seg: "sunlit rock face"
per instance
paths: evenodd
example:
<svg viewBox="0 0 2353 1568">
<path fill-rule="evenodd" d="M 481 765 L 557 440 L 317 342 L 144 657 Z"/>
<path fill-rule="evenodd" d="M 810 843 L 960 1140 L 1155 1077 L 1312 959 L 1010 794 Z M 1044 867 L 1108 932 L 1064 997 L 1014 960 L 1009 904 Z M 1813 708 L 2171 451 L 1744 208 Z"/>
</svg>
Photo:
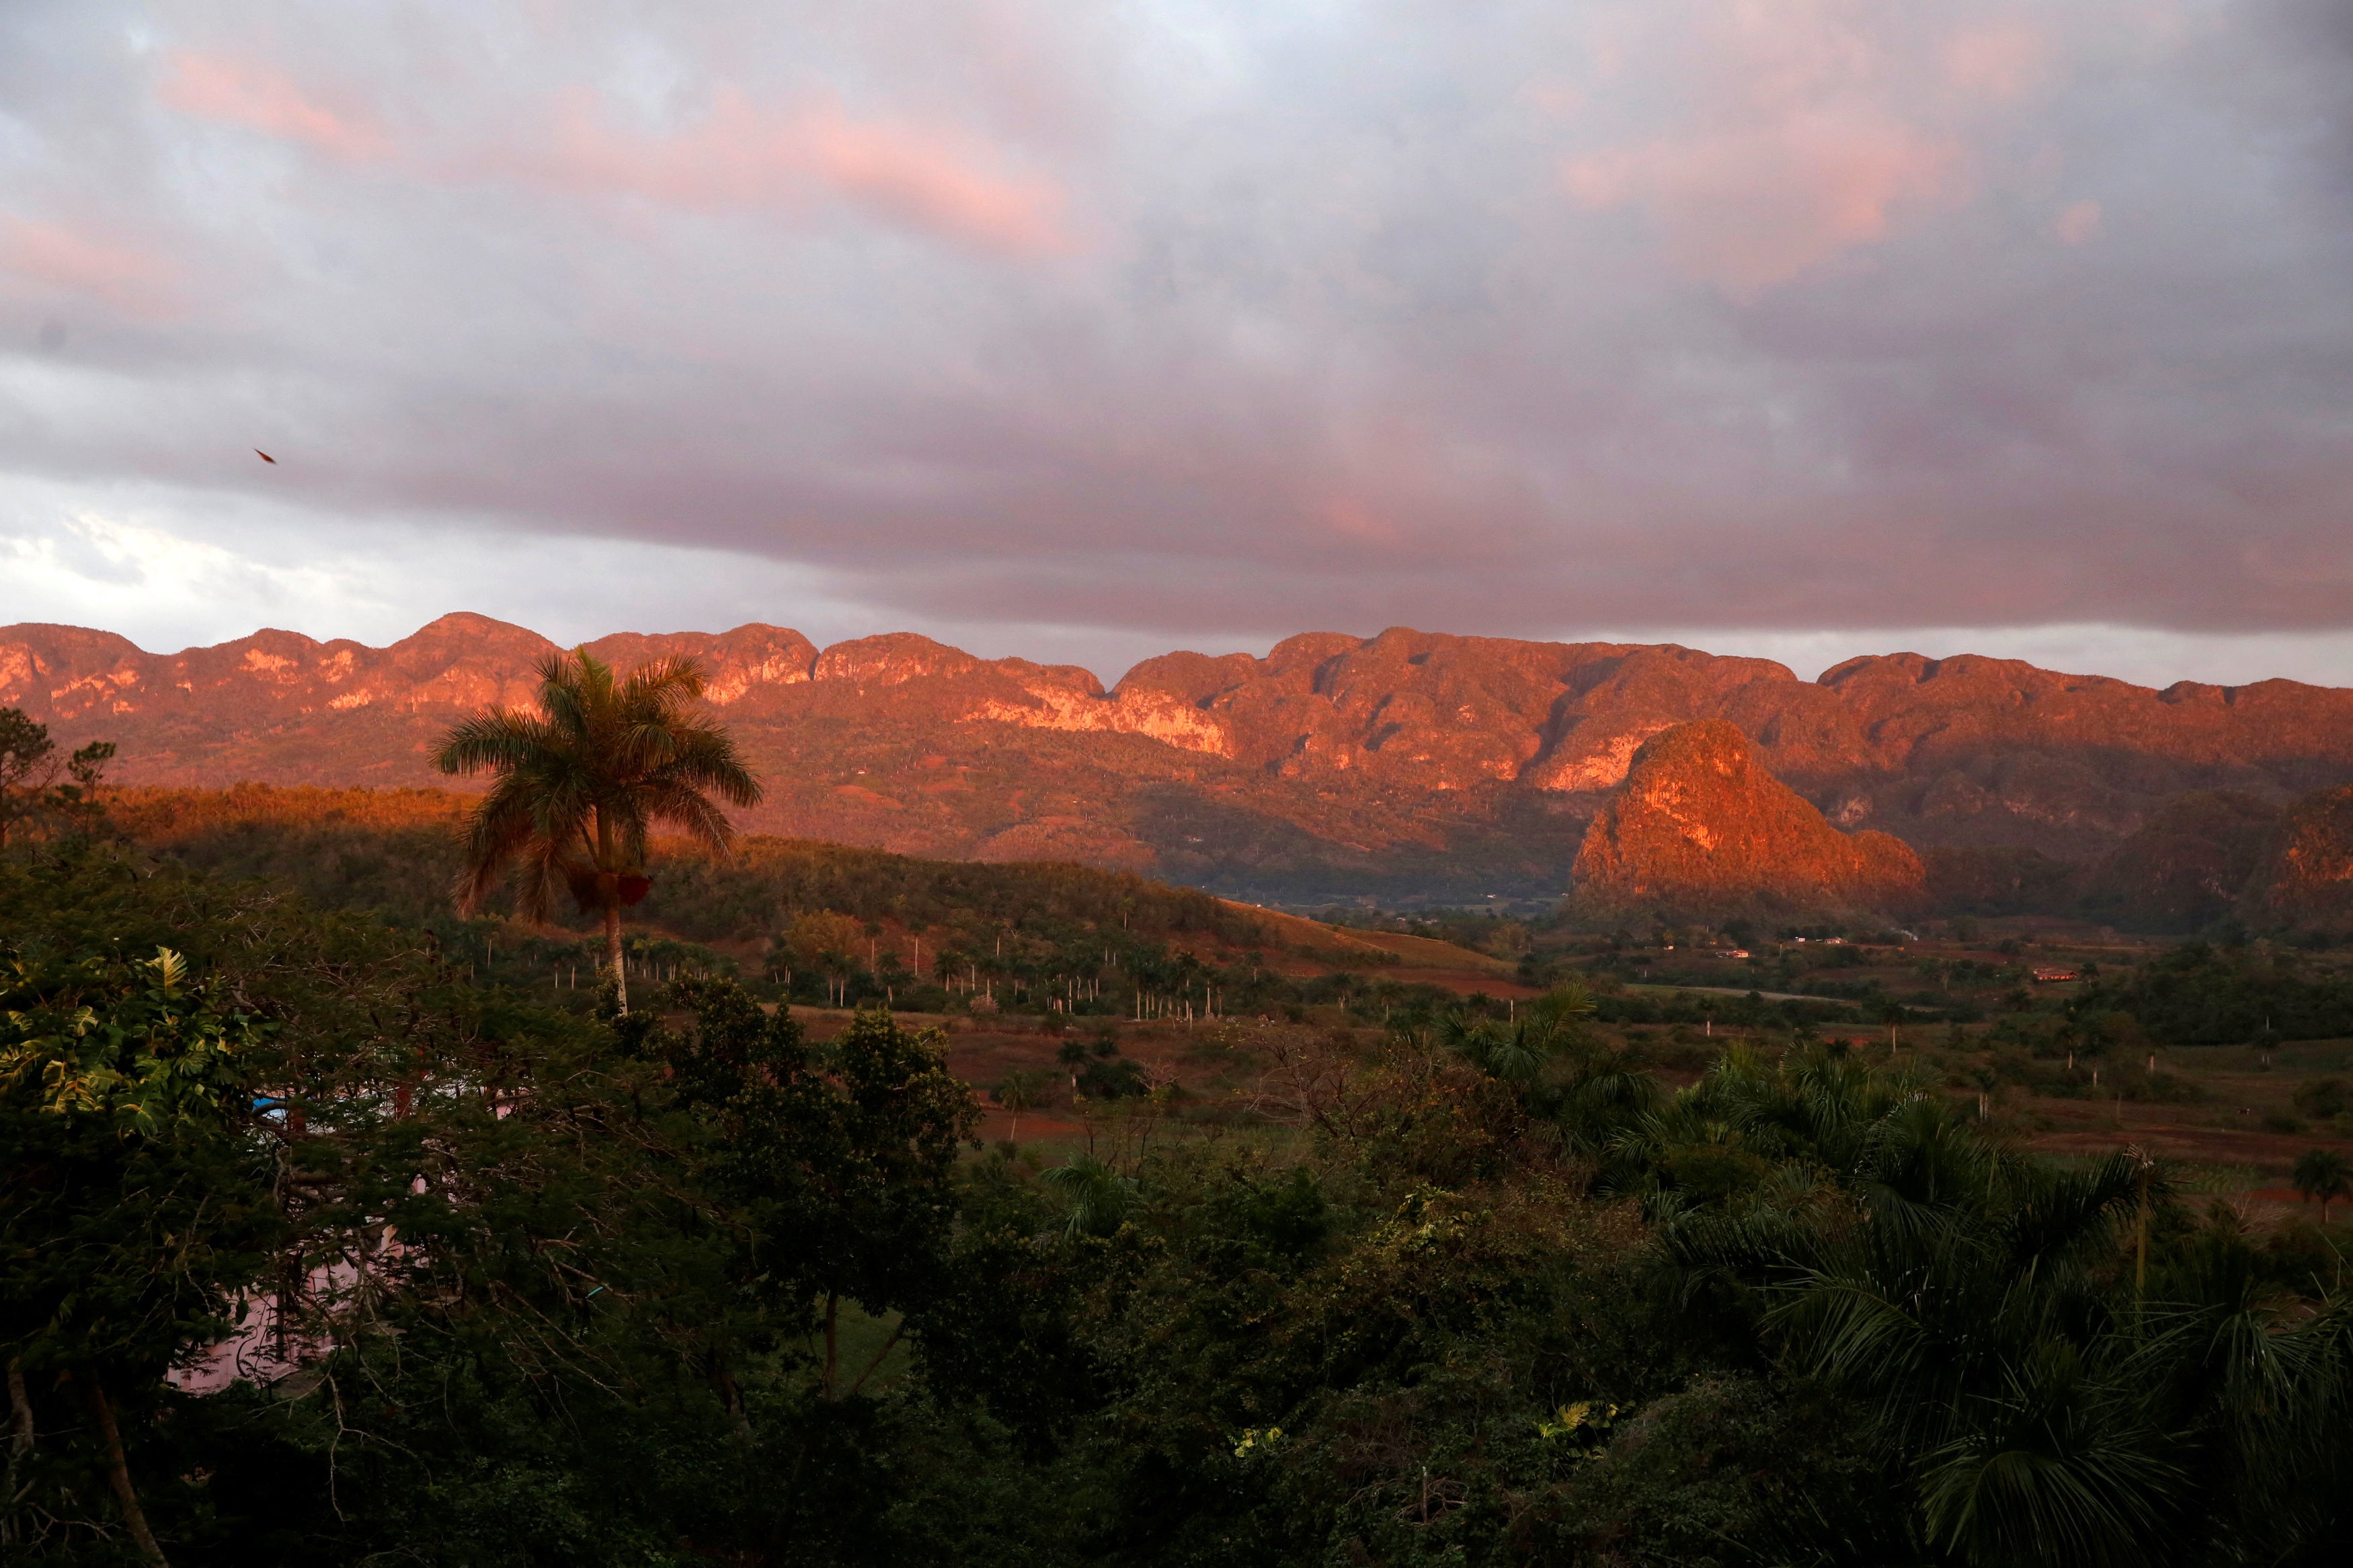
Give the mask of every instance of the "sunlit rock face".
<svg viewBox="0 0 2353 1568">
<path fill-rule="evenodd" d="M 1281 641 L 1264 657 L 1176 652 L 1142 662 L 1108 690 L 1086 669 L 976 657 L 912 633 L 862 637 L 820 649 L 796 630 L 754 624 L 720 634 L 612 635 L 586 646 L 617 666 L 690 656 L 704 668 L 708 700 L 770 776 L 770 800 L 745 825 L 944 856 L 1065 855 L 1219 886 L 1295 896 L 1414 889 L 1472 897 L 1559 895 L 1589 822 L 1648 744 L 1680 724 L 1719 721 L 1745 736 L 1756 765 L 1848 831 L 1881 830 L 1925 850 L 2020 851 L 2088 867 L 2186 794 L 2225 790 L 2276 809 L 2315 790 L 2353 783 L 2353 693 L 2287 683 L 2154 689 L 2001 660 L 1900 654 L 1852 660 L 1809 682 L 1778 664 L 1666 645 L 1537 642 L 1389 629 L 1371 637 L 1314 632 Z M 548 640 L 480 616 L 450 615 L 384 649 L 270 630 L 215 647 L 153 656 L 111 634 L 48 625 L 0 628 L 0 705 L 21 707 L 68 740 L 114 739 L 126 783 L 445 784 L 428 766 L 432 743 L 457 716 L 490 705 L 528 706 Z"/>
<path fill-rule="evenodd" d="M 1667 729 L 1635 751 L 1624 782 L 1592 821 L 1574 866 L 1575 899 L 1593 913 L 1645 911 L 1701 916 L 1765 910 L 1898 912 L 1917 906 L 1926 881 L 1916 852 L 1890 835 L 1868 829 L 1851 835 L 1833 827 L 1818 809 L 1764 769 L 1748 737 L 1728 721 L 1704 720 Z"/>
</svg>

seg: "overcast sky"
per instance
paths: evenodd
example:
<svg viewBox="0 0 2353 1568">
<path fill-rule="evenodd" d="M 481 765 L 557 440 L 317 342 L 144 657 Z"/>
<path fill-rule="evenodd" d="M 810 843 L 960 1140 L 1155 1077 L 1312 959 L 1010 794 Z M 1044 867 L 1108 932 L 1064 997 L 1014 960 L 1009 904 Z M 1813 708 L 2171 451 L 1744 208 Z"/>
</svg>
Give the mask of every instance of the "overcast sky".
<svg viewBox="0 0 2353 1568">
<path fill-rule="evenodd" d="M 1993 652 L 2141 679 L 2353 679 L 2353 15 L 2343 0 L 1541 0 L 646 4 L 479 0 L 401 5 L 0 3 L 0 618 L 102 626 L 159 650 L 274 626 L 382 642 L 463 607 L 567 637 L 777 622 L 825 640 L 892 629 L 1118 672 L 1162 648 L 1250 649 L 1305 628 L 1662 638 L 1784 658 L 1806 676 L 1852 651 Z"/>
</svg>

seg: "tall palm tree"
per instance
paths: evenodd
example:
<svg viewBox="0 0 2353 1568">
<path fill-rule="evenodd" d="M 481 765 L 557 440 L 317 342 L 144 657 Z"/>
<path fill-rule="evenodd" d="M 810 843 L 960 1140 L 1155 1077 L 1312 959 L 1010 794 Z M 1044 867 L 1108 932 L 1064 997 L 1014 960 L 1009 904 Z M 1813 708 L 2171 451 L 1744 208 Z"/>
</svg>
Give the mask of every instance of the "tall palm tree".
<svg viewBox="0 0 2353 1568">
<path fill-rule="evenodd" d="M 712 795 L 740 807 L 758 804 L 763 791 L 724 729 L 691 712 L 703 690 L 704 675 L 692 658 L 664 658 L 638 667 L 623 679 L 583 648 L 550 654 L 539 663 L 541 714 L 497 708 L 462 721 L 447 735 L 433 760 L 445 773 L 495 773 L 498 780 L 470 818 L 457 893 L 461 910 L 471 913 L 509 870 L 514 871 L 520 911 L 530 920 L 548 919 L 559 887 L 567 889 L 582 911 L 600 913 L 621 1012 L 628 1008 L 619 911 L 641 900 L 651 884 L 645 874 L 649 830 L 666 825 L 724 856 L 733 845 L 733 828 Z"/>
</svg>

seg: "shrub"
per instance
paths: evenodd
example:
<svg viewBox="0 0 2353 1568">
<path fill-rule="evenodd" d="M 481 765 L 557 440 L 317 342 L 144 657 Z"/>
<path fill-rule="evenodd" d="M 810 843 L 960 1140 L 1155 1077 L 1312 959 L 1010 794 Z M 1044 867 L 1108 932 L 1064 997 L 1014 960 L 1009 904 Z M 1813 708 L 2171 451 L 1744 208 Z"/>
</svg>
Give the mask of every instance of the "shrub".
<svg viewBox="0 0 2353 1568">
<path fill-rule="evenodd" d="M 1123 1058 L 1092 1060 L 1079 1076 L 1078 1089 L 1091 1099 L 1113 1100 L 1145 1095 L 1148 1089 L 1143 1072 L 1134 1061 Z"/>
<path fill-rule="evenodd" d="M 2341 1114 L 2347 1110 L 2348 1102 L 2348 1088 L 2344 1079 L 2327 1077 L 2301 1086 L 2294 1093 L 2294 1102 L 2297 1110 L 2308 1117 L 2326 1118 Z"/>
</svg>

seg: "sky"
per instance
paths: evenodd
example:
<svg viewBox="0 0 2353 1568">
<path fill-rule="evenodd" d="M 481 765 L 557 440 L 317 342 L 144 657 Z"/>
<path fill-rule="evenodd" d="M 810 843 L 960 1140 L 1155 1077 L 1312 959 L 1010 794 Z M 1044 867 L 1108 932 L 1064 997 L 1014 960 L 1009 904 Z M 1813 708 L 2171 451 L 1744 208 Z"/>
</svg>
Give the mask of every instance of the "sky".
<svg viewBox="0 0 2353 1568">
<path fill-rule="evenodd" d="M 984 654 L 1083 663 L 1107 677 L 1169 647 L 1254 651 L 1311 628 L 1662 641 L 1782 658 L 1805 676 L 1855 652 L 1989 653 L 2139 680 L 2353 679 L 2353 16 L 2342 0 L 1366 0 L 577 3 L 8 0 L 0 6 L 0 619 L 100 626 L 159 652 L 273 626 L 383 643 L 457 608 L 500 616 L 561 638 L 776 623 L 818 640 L 914 629 Z"/>
</svg>

